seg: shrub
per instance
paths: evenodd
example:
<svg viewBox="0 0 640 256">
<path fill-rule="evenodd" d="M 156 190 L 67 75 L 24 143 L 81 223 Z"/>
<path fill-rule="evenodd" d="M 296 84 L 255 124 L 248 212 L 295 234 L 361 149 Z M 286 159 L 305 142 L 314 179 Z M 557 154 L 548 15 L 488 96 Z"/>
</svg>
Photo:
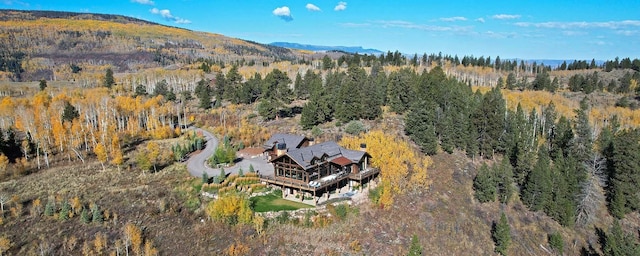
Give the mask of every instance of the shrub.
<svg viewBox="0 0 640 256">
<path fill-rule="evenodd" d="M 382 191 L 382 184 L 381 184 L 378 186 L 370 190 L 368 196 L 371 201 L 375 204 L 378 204 L 380 200 Z"/>
<path fill-rule="evenodd" d="M 345 127 L 345 132 L 352 135 L 357 135 L 361 133 L 365 130 L 364 124 L 360 121 L 359 120 L 355 120 L 348 123 Z"/>
<path fill-rule="evenodd" d="M 335 215 L 339 219 L 344 220 L 345 217 L 346 219 L 348 212 L 349 214 L 349 209 L 347 205 L 343 204 L 339 204 L 339 205 L 332 207 L 328 207 L 330 206 L 334 206 L 332 205 L 327 206 L 327 209 L 330 209 L 331 213 L 331 214 Z"/>
<path fill-rule="evenodd" d="M 285 224 L 285 223 L 289 222 L 290 218 L 290 215 L 288 211 L 283 211 L 276 217 L 276 221 L 281 224 Z"/>
<path fill-rule="evenodd" d="M 188 210 L 193 211 L 197 210 L 200 206 L 201 204 L 200 200 L 196 197 L 191 197 L 185 201 L 185 206 Z"/>
<path fill-rule="evenodd" d="M 250 208 L 250 204 L 248 198 L 242 194 L 238 193 L 228 193 L 224 195 L 221 195 L 217 200 L 210 202 L 206 209 L 206 212 L 208 216 L 215 220 L 221 221 L 233 225 L 238 223 L 245 224 L 252 223 L 253 213 Z"/>
<path fill-rule="evenodd" d="M 561 255 L 563 254 L 564 244 L 564 242 L 562 236 L 559 232 L 554 232 L 556 233 L 549 234 L 548 237 L 548 241 L 551 248 Z"/>
</svg>

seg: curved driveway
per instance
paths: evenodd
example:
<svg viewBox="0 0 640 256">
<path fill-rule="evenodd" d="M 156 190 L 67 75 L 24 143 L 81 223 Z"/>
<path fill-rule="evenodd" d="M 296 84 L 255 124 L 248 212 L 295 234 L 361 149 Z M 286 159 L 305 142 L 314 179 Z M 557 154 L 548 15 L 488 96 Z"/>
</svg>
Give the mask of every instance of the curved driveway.
<svg viewBox="0 0 640 256">
<path fill-rule="evenodd" d="M 206 142 L 205 148 L 198 153 L 190 157 L 187 162 L 187 168 L 191 176 L 202 177 L 203 172 L 206 172 L 209 177 L 217 176 L 221 173 L 219 168 L 214 169 L 209 167 L 205 164 L 208 158 L 213 155 L 219 143 L 218 139 L 211 133 L 201 128 L 194 128 L 196 132 L 201 132 L 205 138 Z M 254 158 L 245 158 L 231 167 L 225 168 L 225 174 L 237 174 L 242 167 L 244 173 L 248 173 L 251 165 L 253 165 L 254 169 L 263 175 L 273 175 L 273 165 L 269 163 L 263 158 L 259 156 Z"/>
</svg>

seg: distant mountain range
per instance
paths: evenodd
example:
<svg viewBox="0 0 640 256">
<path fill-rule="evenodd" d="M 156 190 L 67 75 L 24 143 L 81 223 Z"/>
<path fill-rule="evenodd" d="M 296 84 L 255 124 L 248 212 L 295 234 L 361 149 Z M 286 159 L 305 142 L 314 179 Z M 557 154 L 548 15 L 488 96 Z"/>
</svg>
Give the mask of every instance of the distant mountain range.
<svg viewBox="0 0 640 256">
<path fill-rule="evenodd" d="M 274 42 L 269 44 L 269 45 L 287 48 L 293 49 L 306 50 L 318 52 L 327 51 L 342 51 L 350 53 L 369 54 L 380 54 L 385 52 L 375 49 L 366 49 L 360 46 L 329 46 L 311 45 L 294 43 L 284 42 Z"/>
</svg>

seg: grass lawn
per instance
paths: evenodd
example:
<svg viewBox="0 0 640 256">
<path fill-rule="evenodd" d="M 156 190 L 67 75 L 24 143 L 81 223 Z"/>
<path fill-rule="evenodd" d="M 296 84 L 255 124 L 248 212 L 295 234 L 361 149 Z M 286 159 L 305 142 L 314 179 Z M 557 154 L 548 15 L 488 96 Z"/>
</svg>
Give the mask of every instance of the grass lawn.
<svg viewBox="0 0 640 256">
<path fill-rule="evenodd" d="M 276 193 L 272 193 L 262 196 L 257 196 L 250 199 L 253 206 L 254 211 L 257 212 L 282 211 L 280 210 L 295 210 L 303 208 L 313 208 L 312 205 L 305 204 L 284 199 Z"/>
</svg>

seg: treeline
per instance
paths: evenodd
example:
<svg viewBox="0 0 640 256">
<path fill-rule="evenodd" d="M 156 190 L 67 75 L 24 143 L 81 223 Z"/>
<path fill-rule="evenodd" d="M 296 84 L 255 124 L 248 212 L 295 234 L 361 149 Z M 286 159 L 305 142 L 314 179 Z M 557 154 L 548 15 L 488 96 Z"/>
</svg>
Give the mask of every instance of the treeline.
<svg viewBox="0 0 640 256">
<path fill-rule="evenodd" d="M 597 70 L 592 73 L 582 74 L 575 74 L 571 76 L 566 84 L 566 88 L 573 92 L 581 92 L 588 94 L 595 92 L 608 92 L 612 93 L 637 95 L 640 91 L 638 84 L 640 80 L 640 72 L 630 71 L 625 72 L 620 78 L 604 78 Z M 565 84 L 560 82 L 557 76 L 552 79 L 549 72 L 546 71 L 536 74 L 534 80 L 530 81 L 524 76 L 517 80 L 515 73 L 510 72 L 506 78 L 499 77 L 496 83 L 499 88 L 505 88 L 511 90 L 530 90 L 555 92 L 560 89 L 565 88 Z"/>
</svg>

